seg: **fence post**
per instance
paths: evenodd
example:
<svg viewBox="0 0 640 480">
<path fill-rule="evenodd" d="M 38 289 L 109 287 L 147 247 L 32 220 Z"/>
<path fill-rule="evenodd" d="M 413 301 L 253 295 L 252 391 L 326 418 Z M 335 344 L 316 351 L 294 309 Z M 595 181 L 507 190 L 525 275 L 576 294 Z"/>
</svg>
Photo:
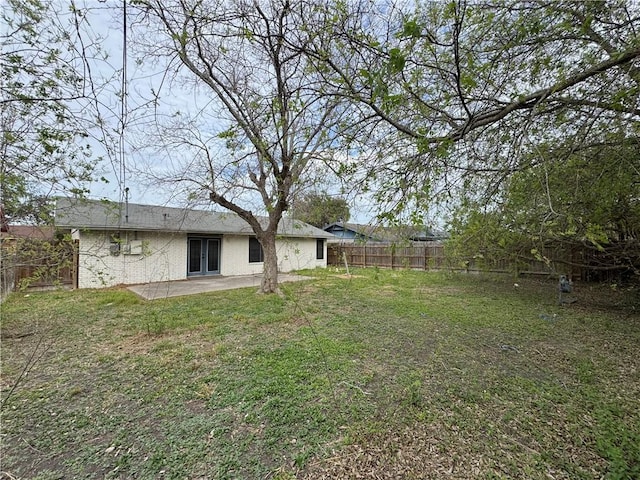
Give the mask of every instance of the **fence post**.
<svg viewBox="0 0 640 480">
<path fill-rule="evenodd" d="M 73 240 L 73 255 L 71 276 L 72 284 L 73 289 L 79 289 L 79 240 L 75 239 L 77 240 Z"/>
<path fill-rule="evenodd" d="M 15 290 L 15 286 L 16 254 L 5 251 L 2 254 L 2 264 L 0 267 L 0 303 L 4 300 L 8 294 Z"/>
</svg>

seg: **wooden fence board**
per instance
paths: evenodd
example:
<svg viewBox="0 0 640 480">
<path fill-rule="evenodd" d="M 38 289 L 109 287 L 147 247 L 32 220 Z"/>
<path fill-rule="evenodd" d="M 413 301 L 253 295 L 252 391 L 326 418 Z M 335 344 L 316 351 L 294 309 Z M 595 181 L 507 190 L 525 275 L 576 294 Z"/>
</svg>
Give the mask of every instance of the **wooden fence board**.
<svg viewBox="0 0 640 480">
<path fill-rule="evenodd" d="M 0 281 L 3 299 L 8 292 L 27 286 L 31 288 L 37 288 L 57 286 L 65 286 L 77 289 L 78 257 L 78 240 L 74 241 L 69 251 L 60 253 L 58 258 L 52 258 L 30 259 L 28 255 L 25 257 L 20 251 L 12 247 L 11 241 L 6 241 L 2 246 L 2 268 L 0 268 Z"/>
<path fill-rule="evenodd" d="M 434 244 L 403 246 L 384 244 L 328 244 L 328 265 L 337 266 L 344 266 L 344 256 L 350 267 L 375 267 L 396 269 L 401 268 L 421 270 L 447 270 L 476 272 L 485 271 L 501 273 L 518 273 L 538 275 L 548 275 L 553 273 L 553 267 L 542 261 L 530 260 L 519 262 L 517 266 L 507 260 L 500 260 L 478 264 L 479 260 L 472 258 L 465 259 L 447 257 L 443 244 Z M 566 267 L 563 272 L 571 277 L 580 278 L 580 269 Z"/>
</svg>

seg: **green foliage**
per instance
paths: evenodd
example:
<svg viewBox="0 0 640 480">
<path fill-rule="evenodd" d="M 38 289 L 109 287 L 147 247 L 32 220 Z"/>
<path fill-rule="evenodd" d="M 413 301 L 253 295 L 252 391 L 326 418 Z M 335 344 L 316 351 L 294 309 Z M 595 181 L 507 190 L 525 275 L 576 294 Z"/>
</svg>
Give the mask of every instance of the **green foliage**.
<svg viewBox="0 0 640 480">
<path fill-rule="evenodd" d="M 629 146 L 587 148 L 574 153 L 561 148 L 549 149 L 543 153 L 539 148 L 540 164 L 513 176 L 507 191 L 505 209 L 513 212 L 514 221 L 523 230 L 537 231 L 547 239 L 570 239 L 576 242 L 600 246 L 609 243 L 637 239 L 640 232 L 640 151 L 638 140 L 631 139 Z"/>
<path fill-rule="evenodd" d="M 390 73 L 394 74 L 402 72 L 406 64 L 406 58 L 399 48 L 394 48 L 389 51 L 389 69 Z"/>
<path fill-rule="evenodd" d="M 2 187 L 0 202 L 9 221 L 27 221 L 31 223 L 45 223 L 50 220 L 47 204 L 49 196 L 62 193 L 80 195 L 86 193 L 86 185 L 91 179 L 95 165 L 87 139 L 87 126 L 83 121 L 91 110 L 83 101 L 87 96 L 86 78 L 81 63 L 83 59 L 75 56 L 74 29 L 83 21 L 74 17 L 80 12 L 62 12 L 70 16 L 68 25 L 51 3 L 23 0 L 7 0 L 0 16 L 5 27 L 0 37 L 3 54 L 0 58 L 0 122 L 2 126 L 0 141 L 0 183 Z"/>
<path fill-rule="evenodd" d="M 421 35 L 422 27 L 415 19 L 411 19 L 413 20 L 408 20 L 404 22 L 402 31 L 400 35 L 402 37 L 408 37 L 408 38 L 412 37 L 416 38 Z"/>
<path fill-rule="evenodd" d="M 458 263 L 472 262 L 478 267 L 487 269 L 500 268 L 505 265 L 517 271 L 518 265 L 529 258 L 532 247 L 531 243 L 525 234 L 512 230 L 507 220 L 501 213 L 476 210 L 466 211 L 464 216 L 458 217 L 451 223 L 451 237 L 447 242 L 446 247 L 449 258 L 459 258 Z"/>
<path fill-rule="evenodd" d="M 376 151 L 361 163 L 360 181 L 378 194 L 386 212 L 411 203 L 411 196 L 430 185 L 429 203 L 455 204 L 462 195 L 491 197 L 527 161 L 523 155 L 565 139 L 576 149 L 603 144 L 622 145 L 626 139 L 638 136 L 640 93 L 639 46 L 636 25 L 640 24 L 640 3 L 613 0 L 583 2 L 534 0 L 523 3 L 501 0 L 481 2 L 429 1 L 395 4 L 391 9 L 384 3 L 345 5 L 337 14 L 341 20 L 330 29 L 331 39 L 340 38 L 340 47 L 332 51 L 329 77 L 331 90 L 357 104 L 349 111 L 354 120 L 344 132 L 362 152 Z M 596 226 L 586 235 L 594 245 L 603 234 Z"/>
<path fill-rule="evenodd" d="M 350 214 L 348 203 L 344 198 L 331 196 L 326 193 L 310 193 L 306 195 L 294 202 L 290 211 L 293 218 L 310 224 L 319 228 L 322 228 L 329 224 L 341 221 L 345 222 L 349 220 Z"/>
<path fill-rule="evenodd" d="M 60 235 L 53 239 L 27 238 L 4 239 L 0 246 L 0 252 L 2 259 L 0 270 L 3 280 L 14 278 L 18 270 L 24 275 L 25 269 L 28 275 L 22 277 L 16 287 L 23 289 L 28 287 L 34 283 L 41 281 L 55 285 L 61 277 L 60 272 L 70 271 L 73 266 L 75 245 L 68 235 Z"/>
<path fill-rule="evenodd" d="M 548 262 L 568 258 L 546 258 L 545 246 L 563 246 L 565 252 L 571 247 L 599 252 L 596 268 L 640 268 L 640 251 L 637 246 L 640 230 L 640 152 L 636 139 L 618 142 L 621 146 L 597 146 L 574 151 L 571 147 L 539 148 L 529 156 L 530 167 L 513 174 L 499 195 L 487 206 L 472 202 L 459 210 L 453 225 L 454 234 L 450 246 L 462 256 L 480 255 L 494 262 L 502 258 L 523 259 L 537 258 Z"/>
</svg>

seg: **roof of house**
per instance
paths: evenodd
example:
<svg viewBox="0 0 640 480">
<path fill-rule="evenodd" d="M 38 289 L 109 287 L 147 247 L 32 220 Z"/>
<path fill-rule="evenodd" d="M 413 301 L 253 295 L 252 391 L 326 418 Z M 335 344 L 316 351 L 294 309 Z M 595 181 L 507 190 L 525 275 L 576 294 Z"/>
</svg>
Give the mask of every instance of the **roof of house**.
<svg viewBox="0 0 640 480">
<path fill-rule="evenodd" d="M 424 226 L 417 226 L 403 225 L 390 227 L 358 224 L 342 222 L 327 225 L 324 230 L 331 232 L 348 230 L 354 233 L 356 238 L 367 241 L 378 242 L 424 241 L 435 241 L 447 238 L 449 236 L 444 232 L 439 232 Z"/>
<path fill-rule="evenodd" d="M 370 225 L 364 225 L 352 223 L 340 222 L 335 222 L 324 227 L 324 230 L 330 232 L 351 232 L 356 237 L 361 240 L 382 242 L 386 240 L 379 235 L 380 232 L 375 231 L 380 229 Z"/>
<path fill-rule="evenodd" d="M 67 198 L 59 198 L 56 203 L 55 222 L 56 226 L 87 230 L 122 231 L 127 230 L 169 232 L 180 232 L 196 234 L 219 234 L 254 235 L 253 228 L 235 213 L 218 212 L 169 207 L 107 201 Z M 284 217 L 279 224 L 277 234 L 281 236 L 293 237 L 333 238 L 333 235 L 303 222 Z M 266 227 L 267 217 L 258 217 Z"/>
<path fill-rule="evenodd" d="M 28 238 L 42 240 L 53 240 L 55 237 L 55 228 L 51 226 L 27 225 L 6 225 L 6 230 L 2 230 L 1 238 Z"/>
</svg>

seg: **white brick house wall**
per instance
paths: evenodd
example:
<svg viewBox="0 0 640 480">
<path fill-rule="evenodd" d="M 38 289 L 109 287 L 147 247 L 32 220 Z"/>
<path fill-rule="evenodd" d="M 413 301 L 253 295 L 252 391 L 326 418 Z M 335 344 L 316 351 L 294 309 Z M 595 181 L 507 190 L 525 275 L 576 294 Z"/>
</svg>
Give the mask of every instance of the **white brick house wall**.
<svg viewBox="0 0 640 480">
<path fill-rule="evenodd" d="M 323 259 L 316 259 L 316 239 L 312 238 L 284 238 L 277 241 L 277 251 L 279 271 L 286 272 L 302 269 L 321 267 L 323 268 L 327 266 L 326 238 L 323 242 Z"/>
<path fill-rule="evenodd" d="M 118 242 L 121 251 L 117 255 L 111 252 L 113 241 L 112 232 L 90 231 L 75 231 L 74 236 L 79 239 L 79 265 L 78 284 L 79 288 L 98 288 L 124 284 L 132 284 L 187 279 L 188 234 L 184 233 L 143 232 L 121 232 Z M 279 270 L 283 272 L 306 268 L 326 267 L 326 239 L 324 243 L 323 259 L 316 259 L 316 238 L 295 238 L 285 237 L 277 240 L 277 250 Z M 249 237 L 245 235 L 227 235 L 222 236 L 220 256 L 220 274 L 227 276 L 262 273 L 263 263 L 249 263 Z M 124 253 L 127 249 L 126 245 L 134 245 L 133 254 Z"/>
<path fill-rule="evenodd" d="M 123 254 L 113 255 L 110 251 L 112 240 L 111 232 L 82 232 L 75 234 L 79 240 L 79 261 L 78 288 L 96 288 L 112 286 L 120 284 L 130 284 L 185 279 L 186 275 L 187 243 L 186 234 L 178 233 L 174 234 L 150 232 L 125 232 L 120 235 L 120 243 L 123 247 L 131 241 L 142 241 L 142 253 L 136 254 Z"/>
<path fill-rule="evenodd" d="M 278 260 L 278 268 L 280 272 L 288 272 L 301 269 L 321 267 L 326 267 L 326 239 L 324 243 L 324 252 L 323 259 L 316 259 L 316 238 L 297 238 L 285 237 L 276 240 L 276 244 Z M 225 276 L 255 274 L 262 273 L 264 263 L 249 263 L 249 236 L 224 235 L 222 243 L 221 254 L 221 274 Z"/>
</svg>

